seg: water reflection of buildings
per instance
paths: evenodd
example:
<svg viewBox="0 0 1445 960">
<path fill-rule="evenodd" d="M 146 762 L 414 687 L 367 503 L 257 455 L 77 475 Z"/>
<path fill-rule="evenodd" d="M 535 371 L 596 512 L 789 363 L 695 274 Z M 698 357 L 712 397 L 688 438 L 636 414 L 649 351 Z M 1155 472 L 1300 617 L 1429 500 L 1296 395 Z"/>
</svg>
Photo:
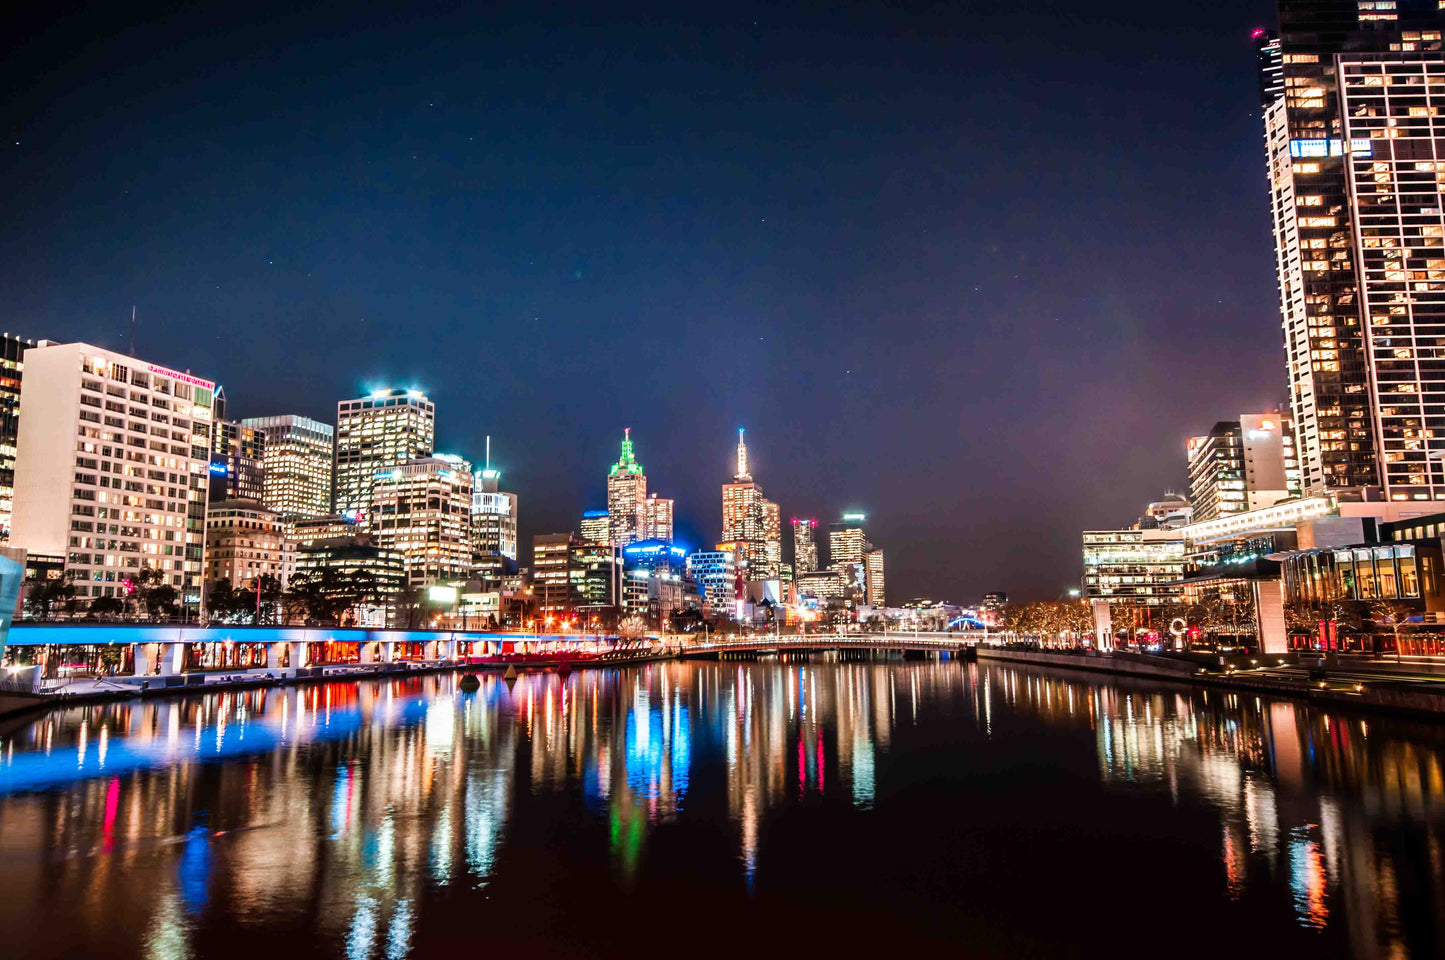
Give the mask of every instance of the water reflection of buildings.
<svg viewBox="0 0 1445 960">
<path fill-rule="evenodd" d="M 347 956 L 400 955 L 410 943 L 418 889 L 428 878 L 445 884 L 464 871 L 477 883 L 486 883 L 507 818 L 516 737 L 485 698 L 498 696 L 499 682 L 462 702 L 440 688 L 450 682 L 432 678 L 361 686 L 330 685 L 221 694 L 195 700 L 111 704 L 53 713 L 1 741 L 0 786 L 10 789 L 60 785 L 65 775 L 92 774 L 62 790 L 7 796 L 0 807 L 5 851 L 32 873 L 29 883 L 6 883 L 17 916 L 43 916 L 41 896 L 65 904 L 65 921 L 85 928 L 86 939 L 105 944 L 130 925 L 134 886 L 144 883 L 152 907 L 140 938 L 147 954 L 170 957 L 189 956 L 195 917 L 216 901 L 228 915 L 244 919 L 297 911 L 313 919 L 314 927 L 344 943 Z M 212 763 L 228 756 L 245 762 Z"/>
<path fill-rule="evenodd" d="M 1401 953 L 1412 888 L 1437 905 L 1441 895 L 1445 733 L 1423 725 L 1331 716 L 1304 705 L 1181 688 L 1176 691 L 1001 667 L 929 662 L 786 662 L 662 664 L 640 669 L 525 676 L 512 686 L 488 677 L 477 694 L 460 694 L 449 676 L 215 694 L 186 700 L 134 701 L 58 711 L 0 734 L 0 898 L 11 916 L 74 927 L 78 954 L 132 941 L 158 957 L 205 953 L 203 916 L 214 913 L 246 923 L 280 915 L 305 918 L 307 928 L 352 957 L 398 956 L 411 944 L 428 888 L 482 887 L 496 880 L 502 843 L 529 801 L 577 803 L 605 830 L 615 875 L 626 884 L 637 875 L 652 834 L 716 796 L 734 823 L 740 876 L 752 884 L 769 815 L 787 805 L 840 802 L 864 812 L 886 802 L 889 748 L 914 725 L 957 726 L 954 737 L 1003 740 L 1022 721 L 1077 732 L 1108 790 L 1165 793 L 1179 806 L 1204 804 L 1218 815 L 1221 884 L 1241 898 L 1256 884 L 1287 889 L 1300 924 L 1318 927 L 1348 916 L 1356 954 Z"/>
<path fill-rule="evenodd" d="M 1094 730 L 1100 774 L 1106 783 L 1128 788 L 1166 789 L 1177 803 L 1201 797 L 1220 814 L 1223 878 L 1231 895 L 1243 896 L 1255 871 L 1287 884 L 1300 925 L 1323 928 L 1338 911 L 1348 916 L 1355 956 L 1407 956 L 1399 873 L 1427 873 L 1425 885 L 1437 910 L 1444 880 L 1440 826 L 1445 823 L 1445 775 L 1441 762 L 1445 732 L 1412 723 L 1414 738 L 1392 735 L 1399 724 L 1389 719 L 1335 716 L 1300 703 L 1215 691 L 1162 692 L 1148 687 L 1072 681 L 1021 670 L 993 667 L 986 670 L 996 696 L 1014 712 L 1058 724 L 1082 725 Z M 1418 836 L 1417 860 L 1398 843 L 1401 833 Z M 1421 732 L 1435 737 L 1422 743 Z"/>
</svg>

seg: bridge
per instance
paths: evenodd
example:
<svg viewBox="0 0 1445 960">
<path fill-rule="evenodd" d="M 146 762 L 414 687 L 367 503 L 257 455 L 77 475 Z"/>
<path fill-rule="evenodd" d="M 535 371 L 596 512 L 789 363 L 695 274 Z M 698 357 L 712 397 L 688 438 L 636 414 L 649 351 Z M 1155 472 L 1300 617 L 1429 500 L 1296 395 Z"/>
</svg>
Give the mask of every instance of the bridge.
<svg viewBox="0 0 1445 960">
<path fill-rule="evenodd" d="M 688 638 L 680 645 L 679 655 L 690 658 L 748 657 L 778 653 L 798 652 L 803 653 L 856 651 L 873 653 L 900 652 L 923 652 L 937 654 L 957 654 L 968 652 L 987 636 L 984 630 L 964 630 L 949 632 L 844 633 L 784 634 L 730 637 Z"/>
</svg>

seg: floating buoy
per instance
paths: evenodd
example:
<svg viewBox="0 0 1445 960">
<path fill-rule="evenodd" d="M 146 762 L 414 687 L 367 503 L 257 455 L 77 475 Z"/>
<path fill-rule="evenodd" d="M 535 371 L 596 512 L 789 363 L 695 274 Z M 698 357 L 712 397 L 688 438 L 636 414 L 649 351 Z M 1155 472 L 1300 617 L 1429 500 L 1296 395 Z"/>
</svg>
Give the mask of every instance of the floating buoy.
<svg viewBox="0 0 1445 960">
<path fill-rule="evenodd" d="M 518 675 L 514 665 L 509 664 L 503 676 L 504 679 L 511 680 L 517 680 Z"/>
<path fill-rule="evenodd" d="M 471 693 L 477 692 L 481 685 L 477 674 L 467 673 L 460 678 L 459 685 L 460 690 L 464 692 Z"/>
</svg>

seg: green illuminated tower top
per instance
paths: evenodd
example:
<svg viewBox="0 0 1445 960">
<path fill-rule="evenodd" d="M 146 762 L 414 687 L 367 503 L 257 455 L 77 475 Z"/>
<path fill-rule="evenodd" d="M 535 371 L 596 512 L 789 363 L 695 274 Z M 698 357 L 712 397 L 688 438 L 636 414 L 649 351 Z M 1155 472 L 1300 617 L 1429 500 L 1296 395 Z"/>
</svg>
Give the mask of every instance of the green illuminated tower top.
<svg viewBox="0 0 1445 960">
<path fill-rule="evenodd" d="M 609 468 L 609 476 L 616 475 L 621 472 L 632 474 L 640 474 L 644 472 L 641 464 L 635 459 L 632 442 L 630 438 L 630 428 L 625 428 L 624 435 L 621 445 L 621 455 L 618 461 Z"/>
</svg>

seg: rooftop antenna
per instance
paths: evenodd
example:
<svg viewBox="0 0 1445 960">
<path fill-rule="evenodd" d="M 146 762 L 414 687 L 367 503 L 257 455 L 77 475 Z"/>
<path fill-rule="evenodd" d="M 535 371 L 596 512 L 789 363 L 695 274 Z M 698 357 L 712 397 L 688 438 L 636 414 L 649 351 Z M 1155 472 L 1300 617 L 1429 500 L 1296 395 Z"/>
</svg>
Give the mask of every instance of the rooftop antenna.
<svg viewBox="0 0 1445 960">
<path fill-rule="evenodd" d="M 133 304 L 129 333 L 129 353 L 133 358 L 135 355 L 135 342 L 137 321 L 136 316 L 136 306 Z"/>
<path fill-rule="evenodd" d="M 485 457 L 486 461 L 485 465 L 485 469 L 490 470 L 490 436 L 486 435 Z"/>
</svg>

